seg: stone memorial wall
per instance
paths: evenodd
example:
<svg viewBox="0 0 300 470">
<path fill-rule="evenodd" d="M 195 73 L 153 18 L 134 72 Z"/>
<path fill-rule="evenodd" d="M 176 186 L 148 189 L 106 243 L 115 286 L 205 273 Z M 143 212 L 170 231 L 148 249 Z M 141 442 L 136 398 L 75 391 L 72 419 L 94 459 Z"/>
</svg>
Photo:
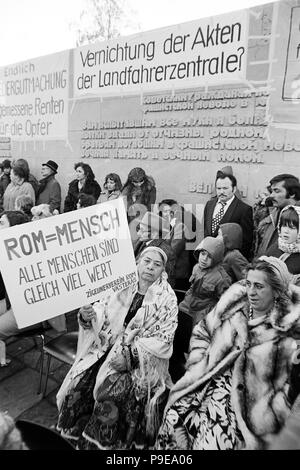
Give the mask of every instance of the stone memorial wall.
<svg viewBox="0 0 300 470">
<path fill-rule="evenodd" d="M 41 163 L 51 158 L 59 164 L 58 178 L 65 196 L 68 183 L 74 178 L 74 163 L 82 160 L 91 165 L 101 186 L 107 173 L 118 172 L 124 184 L 129 170 L 140 165 L 155 179 L 157 188 L 157 202 L 164 198 L 173 198 L 184 204 L 191 204 L 192 210 L 201 218 L 203 206 L 214 191 L 214 181 L 217 170 L 228 165 L 232 166 L 242 196 L 246 202 L 253 204 L 259 191 L 265 188 L 270 178 L 276 174 L 286 172 L 300 176 L 300 1 L 290 0 L 272 3 L 211 18 L 207 18 L 106 42 L 102 42 L 4 67 L 0 71 L 0 158 L 27 158 L 34 174 L 39 177 Z"/>
</svg>

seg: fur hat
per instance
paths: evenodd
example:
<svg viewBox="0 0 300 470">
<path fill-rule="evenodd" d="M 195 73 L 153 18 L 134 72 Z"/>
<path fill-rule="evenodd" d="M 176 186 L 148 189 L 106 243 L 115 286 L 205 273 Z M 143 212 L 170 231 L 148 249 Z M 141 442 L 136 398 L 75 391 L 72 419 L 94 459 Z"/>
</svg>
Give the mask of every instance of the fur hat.
<svg viewBox="0 0 300 470">
<path fill-rule="evenodd" d="M 169 233 L 170 229 L 168 222 L 164 219 L 158 215 L 152 212 L 146 212 L 140 222 L 140 226 L 141 225 L 148 227 L 155 232 L 159 232 L 160 233 L 162 238 L 166 238 L 164 237 Z M 150 234 L 150 238 L 154 238 L 151 236 Z"/>
<path fill-rule="evenodd" d="M 194 257 L 198 260 L 199 255 L 199 251 L 204 250 L 208 252 L 212 259 L 212 265 L 215 265 L 221 262 L 222 262 L 224 255 L 224 244 L 222 239 L 216 238 L 208 236 L 208 237 L 204 238 L 196 248 L 194 252 Z"/>
</svg>

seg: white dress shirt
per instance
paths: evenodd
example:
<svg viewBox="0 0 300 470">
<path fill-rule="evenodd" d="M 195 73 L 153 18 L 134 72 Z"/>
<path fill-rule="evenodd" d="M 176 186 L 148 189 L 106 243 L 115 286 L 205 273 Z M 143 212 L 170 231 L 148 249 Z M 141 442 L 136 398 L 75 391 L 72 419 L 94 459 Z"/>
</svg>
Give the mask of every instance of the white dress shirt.
<svg viewBox="0 0 300 470">
<path fill-rule="evenodd" d="M 232 198 L 231 198 L 225 203 L 224 208 L 224 215 L 233 201 L 235 197 L 235 195 L 233 195 Z M 214 218 L 216 215 L 220 210 L 222 206 L 223 205 L 219 202 L 217 202 L 217 203 L 214 210 L 212 218 Z"/>
</svg>

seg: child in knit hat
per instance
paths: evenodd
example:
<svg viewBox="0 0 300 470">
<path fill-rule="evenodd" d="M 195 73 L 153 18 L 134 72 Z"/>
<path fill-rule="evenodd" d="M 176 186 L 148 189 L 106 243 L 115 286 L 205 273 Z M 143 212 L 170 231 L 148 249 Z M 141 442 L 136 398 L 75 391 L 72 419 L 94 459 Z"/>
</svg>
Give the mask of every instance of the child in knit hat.
<svg viewBox="0 0 300 470">
<path fill-rule="evenodd" d="M 231 285 L 231 280 L 222 265 L 224 254 L 224 244 L 222 239 L 211 237 L 205 237 L 197 247 L 194 252 L 195 257 L 199 262 L 194 266 L 192 274 L 190 278 L 191 286 L 187 292 L 184 299 L 179 305 L 180 310 L 192 316 L 194 325 L 204 318 L 208 312 L 212 310 L 225 290 Z"/>
<path fill-rule="evenodd" d="M 183 301 L 179 303 L 178 326 L 175 335 L 173 345 L 173 354 L 170 360 L 170 365 L 169 370 L 173 382 L 179 380 L 184 373 L 185 355 L 188 351 L 190 338 L 192 332 L 193 326 L 201 320 L 211 311 L 218 301 L 222 294 L 231 284 L 231 280 L 222 265 L 224 254 L 224 244 L 222 239 L 211 237 L 205 237 L 193 253 L 198 262 L 194 267 L 189 281 L 191 285 L 185 295 Z"/>
</svg>

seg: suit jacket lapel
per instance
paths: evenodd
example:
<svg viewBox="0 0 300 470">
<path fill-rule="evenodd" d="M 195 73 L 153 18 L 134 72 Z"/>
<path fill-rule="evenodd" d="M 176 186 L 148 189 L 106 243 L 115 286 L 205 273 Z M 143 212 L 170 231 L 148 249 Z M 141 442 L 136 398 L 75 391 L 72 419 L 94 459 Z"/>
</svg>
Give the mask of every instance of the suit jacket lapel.
<svg viewBox="0 0 300 470">
<path fill-rule="evenodd" d="M 221 223 L 226 223 L 231 220 L 232 215 L 234 212 L 238 203 L 238 200 L 236 196 L 235 197 L 234 199 L 228 208 L 226 212 L 220 222 Z"/>
</svg>

